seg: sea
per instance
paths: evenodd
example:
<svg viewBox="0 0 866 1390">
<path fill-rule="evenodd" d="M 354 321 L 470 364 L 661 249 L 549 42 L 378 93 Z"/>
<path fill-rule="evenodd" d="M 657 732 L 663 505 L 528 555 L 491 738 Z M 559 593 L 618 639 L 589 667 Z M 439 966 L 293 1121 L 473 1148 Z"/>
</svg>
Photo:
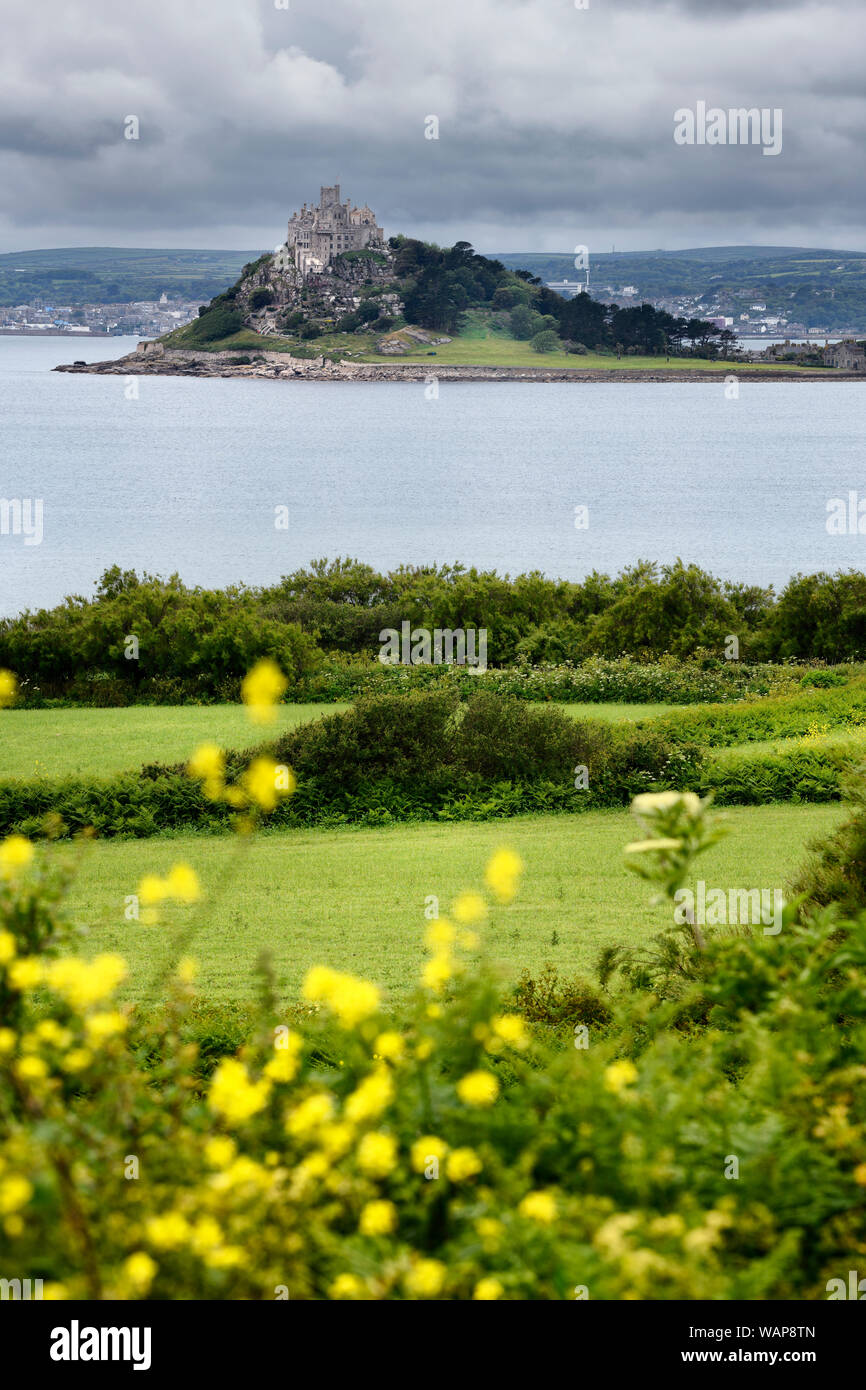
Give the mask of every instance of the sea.
<svg viewBox="0 0 866 1390">
<path fill-rule="evenodd" d="M 318 557 L 354 556 L 378 568 L 456 563 L 512 574 L 530 571 L 577 581 L 594 571 L 612 574 L 641 560 L 695 562 L 723 578 L 779 588 L 795 573 L 866 566 L 866 535 L 828 533 L 828 504 L 854 493 L 866 500 L 866 386 L 855 382 L 762 382 L 549 384 L 525 383 L 350 383 L 77 375 L 52 372 L 57 363 L 122 356 L 136 345 L 132 338 L 0 337 L 0 617 L 57 604 L 69 595 L 90 595 L 103 570 L 112 565 L 166 576 L 176 572 L 191 586 L 270 585 Z"/>
</svg>

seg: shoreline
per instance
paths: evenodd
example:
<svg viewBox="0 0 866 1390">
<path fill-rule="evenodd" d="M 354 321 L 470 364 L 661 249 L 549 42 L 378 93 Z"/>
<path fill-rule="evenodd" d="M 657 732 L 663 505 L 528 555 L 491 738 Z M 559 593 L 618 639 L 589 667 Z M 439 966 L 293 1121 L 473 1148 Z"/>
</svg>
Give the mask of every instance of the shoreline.
<svg viewBox="0 0 866 1390">
<path fill-rule="evenodd" d="M 141 343 L 136 351 L 122 358 L 79 365 L 63 363 L 51 369 L 58 372 L 131 376 L 152 375 L 350 382 L 421 382 L 496 381 L 597 383 L 602 382 L 724 382 L 727 375 L 750 381 L 866 381 L 866 373 L 847 372 L 837 369 L 767 370 L 731 362 L 724 368 L 585 368 L 562 368 L 400 363 L 330 362 L 321 357 L 308 359 L 275 352 L 257 353 L 255 362 L 239 363 L 236 358 L 250 355 L 241 350 L 200 353 L 187 349 L 167 349 L 158 343 Z"/>
</svg>

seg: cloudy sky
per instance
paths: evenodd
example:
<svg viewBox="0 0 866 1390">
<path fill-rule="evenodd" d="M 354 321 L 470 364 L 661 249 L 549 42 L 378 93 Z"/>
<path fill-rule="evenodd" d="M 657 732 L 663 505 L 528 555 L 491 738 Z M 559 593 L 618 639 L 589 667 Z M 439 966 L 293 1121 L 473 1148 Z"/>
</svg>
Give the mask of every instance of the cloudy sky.
<svg viewBox="0 0 866 1390">
<path fill-rule="evenodd" d="M 582 10 L 574 0 L 41 0 L 0 0 L 0 251 L 71 245 L 269 248 L 284 238 L 287 213 L 327 183 L 340 181 L 344 195 L 373 206 L 385 228 L 446 242 L 465 236 L 482 251 L 652 248 L 751 243 L 866 249 L 866 51 L 865 0 L 591 0 Z M 783 109 L 783 149 L 775 158 L 752 146 L 680 146 L 673 139 L 675 110 L 697 104 Z M 123 138 L 129 116 L 138 117 L 139 139 Z M 424 138 L 430 116 L 438 117 L 439 140 Z"/>
</svg>

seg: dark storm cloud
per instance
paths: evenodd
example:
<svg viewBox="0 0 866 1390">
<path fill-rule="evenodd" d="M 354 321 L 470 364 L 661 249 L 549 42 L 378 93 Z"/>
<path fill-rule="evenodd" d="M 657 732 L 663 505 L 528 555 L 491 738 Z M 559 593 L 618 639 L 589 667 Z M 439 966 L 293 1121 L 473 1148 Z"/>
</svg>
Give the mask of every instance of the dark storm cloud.
<svg viewBox="0 0 866 1390">
<path fill-rule="evenodd" d="M 591 0 L 586 11 L 562 0 L 297 0 L 284 10 L 271 0 L 131 0 L 70 0 L 47 11 L 20 0 L 0 0 L 0 17 L 9 40 L 0 54 L 0 234 L 4 248 L 79 243 L 269 246 L 282 238 L 288 211 L 337 179 L 348 197 L 371 202 L 386 227 L 446 239 L 465 235 L 487 250 L 565 248 L 573 244 L 650 246 L 755 241 L 861 245 L 866 196 L 862 177 L 866 108 L 862 79 L 866 18 L 858 0 L 727 0 L 723 7 L 703 0 Z M 711 106 L 783 108 L 782 155 L 767 159 L 758 147 L 680 147 L 673 140 L 674 112 L 702 100 Z M 124 121 L 132 114 L 140 120 L 140 140 L 124 139 Z M 425 117 L 440 121 L 439 140 L 424 140 Z"/>
</svg>

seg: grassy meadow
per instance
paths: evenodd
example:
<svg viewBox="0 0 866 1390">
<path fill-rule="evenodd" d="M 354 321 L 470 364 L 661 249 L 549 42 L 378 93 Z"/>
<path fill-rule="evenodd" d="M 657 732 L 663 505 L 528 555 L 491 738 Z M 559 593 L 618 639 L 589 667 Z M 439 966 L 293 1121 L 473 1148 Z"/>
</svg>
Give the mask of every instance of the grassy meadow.
<svg viewBox="0 0 866 1390">
<path fill-rule="evenodd" d="M 309 830 L 264 834 L 250 844 L 226 837 L 195 836 L 93 844 L 84 850 L 71 898 L 72 912 L 91 929 L 83 948 L 86 952 L 117 951 L 130 963 L 127 997 L 151 1001 L 160 991 L 159 974 L 183 949 L 198 958 L 200 993 L 213 1001 L 253 996 L 255 960 L 263 949 L 271 953 L 282 1000 L 294 1002 L 303 975 L 313 964 L 325 964 L 376 980 L 395 1001 L 415 986 L 423 957 L 425 899 L 434 894 L 444 914 L 457 892 L 479 886 L 484 864 L 501 844 L 515 848 L 526 864 L 522 892 L 484 933 L 484 950 L 510 980 L 551 960 L 564 974 L 590 973 L 600 947 L 619 942 L 639 943 L 669 923 L 664 908 L 650 908 L 648 887 L 624 866 L 623 847 L 635 837 L 635 822 L 626 810 L 565 816 L 525 816 L 501 824 L 395 826 L 382 829 Z M 845 811 L 834 806 L 777 806 L 734 808 L 726 814 L 731 833 L 702 857 L 699 871 L 707 883 L 748 888 L 783 885 L 802 860 L 805 844 L 835 828 Z M 147 872 L 165 875 L 178 860 L 192 864 L 199 875 L 207 899 L 197 906 L 166 909 L 164 924 L 154 928 L 124 919 L 124 900 Z"/>
</svg>

